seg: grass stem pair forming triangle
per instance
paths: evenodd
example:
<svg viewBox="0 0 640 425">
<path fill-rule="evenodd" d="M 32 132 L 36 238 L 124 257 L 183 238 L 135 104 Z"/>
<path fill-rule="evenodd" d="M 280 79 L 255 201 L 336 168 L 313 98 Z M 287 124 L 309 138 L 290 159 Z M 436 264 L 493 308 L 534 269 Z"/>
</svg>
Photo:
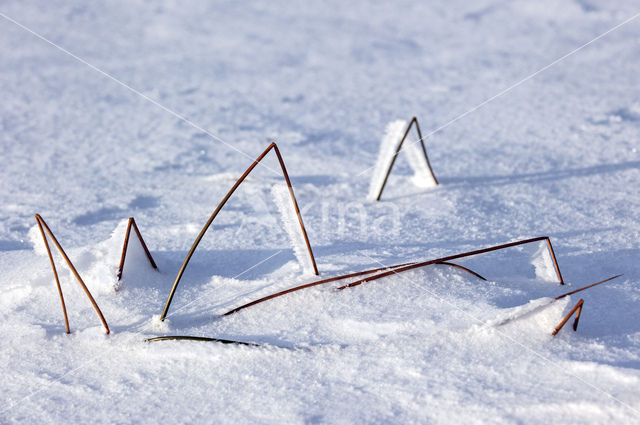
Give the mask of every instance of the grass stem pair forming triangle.
<svg viewBox="0 0 640 425">
<path fill-rule="evenodd" d="M 303 221 L 283 159 L 279 150 L 275 143 L 271 143 L 256 159 L 240 177 L 234 184 L 213 212 L 196 238 L 187 255 L 179 271 L 172 287 L 160 318 L 161 322 L 165 319 L 176 290 L 189 262 L 195 251 L 198 245 L 216 217 L 231 196 L 253 170 L 268 153 L 272 150 L 275 152 L 281 168 L 299 223 L 301 232 L 304 239 L 313 269 L 315 275 L 318 275 L 318 270 Z"/>
<path fill-rule="evenodd" d="M 36 221 L 39 227 L 48 256 L 51 264 L 57 287 L 61 302 L 66 328 L 66 333 L 70 333 L 70 329 L 64 298 L 61 287 L 59 278 L 55 264 L 47 238 L 45 234 L 45 230 L 53 242 L 59 252 L 66 262 L 69 268 L 78 281 L 88 298 L 99 317 L 105 329 L 106 334 L 110 333 L 108 325 L 99 307 L 79 274 L 62 247 L 44 220 L 39 214 L 35 214 Z"/>
<path fill-rule="evenodd" d="M 128 248 L 130 234 L 132 229 L 134 230 L 139 241 L 152 267 L 157 270 L 158 268 L 145 242 L 133 217 L 130 217 L 127 224 L 120 262 L 117 272 L 117 279 L 121 280 L 122 275 L 124 268 L 125 261 Z"/>
<path fill-rule="evenodd" d="M 581 312 L 583 307 L 584 301 L 582 298 L 576 304 L 557 326 L 552 333 L 552 335 L 556 335 L 562 328 L 574 313 L 576 313 L 575 319 L 573 325 L 573 331 L 577 331 L 578 324 L 580 317 Z"/>
<path fill-rule="evenodd" d="M 439 182 L 434 173 L 429 160 L 421 131 L 416 117 L 414 116 L 410 121 L 406 129 L 395 150 L 395 152 L 388 167 L 377 196 L 376 201 L 380 200 L 383 191 L 385 187 L 392 169 L 403 145 L 407 138 L 412 127 L 415 126 L 418 136 L 418 141 L 421 147 L 421 151 L 424 157 L 427 169 L 436 186 Z M 417 142 L 409 142 L 413 144 Z"/>
</svg>

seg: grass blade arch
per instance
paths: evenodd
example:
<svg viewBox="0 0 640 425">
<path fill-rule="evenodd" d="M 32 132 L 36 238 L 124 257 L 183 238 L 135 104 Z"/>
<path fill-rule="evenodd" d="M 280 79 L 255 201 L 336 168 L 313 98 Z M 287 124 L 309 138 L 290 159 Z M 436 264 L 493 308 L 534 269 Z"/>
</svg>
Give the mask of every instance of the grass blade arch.
<svg viewBox="0 0 640 425">
<path fill-rule="evenodd" d="M 149 250 L 133 217 L 129 217 L 125 233 L 125 237 L 122 250 L 120 261 L 116 275 L 118 280 L 121 280 L 128 248 L 129 240 L 132 227 L 152 267 L 157 270 L 158 268 Z"/>
<path fill-rule="evenodd" d="M 267 154 L 273 150 L 276 155 L 282 171 L 298 220 L 300 227 L 313 268 L 315 275 L 318 275 L 317 267 L 307 234 L 300 212 L 293 190 L 290 179 L 280 152 L 275 142 L 269 145 L 253 162 L 234 184 L 213 212 L 196 238 L 185 259 L 176 277 L 160 318 L 161 322 L 165 319 L 176 290 L 190 260 L 200 242 L 218 214 L 232 195 L 243 182 L 246 178 Z"/>
<path fill-rule="evenodd" d="M 393 167 L 402 147 L 410 132 L 411 128 L 415 125 L 416 130 L 419 138 L 418 142 L 420 143 L 426 166 L 436 186 L 440 184 L 434 172 L 429 159 L 420 127 L 418 123 L 417 117 L 413 116 L 408 124 L 403 136 L 397 146 L 391 162 L 388 167 L 384 178 L 375 201 L 380 200 L 385 187 Z"/>
</svg>

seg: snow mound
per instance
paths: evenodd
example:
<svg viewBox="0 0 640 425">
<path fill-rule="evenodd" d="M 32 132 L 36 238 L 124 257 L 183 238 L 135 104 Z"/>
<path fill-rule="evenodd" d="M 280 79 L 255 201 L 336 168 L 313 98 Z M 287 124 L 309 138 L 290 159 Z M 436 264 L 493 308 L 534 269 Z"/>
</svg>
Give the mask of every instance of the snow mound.
<svg viewBox="0 0 640 425">
<path fill-rule="evenodd" d="M 532 264 L 535 269 L 535 274 L 537 278 L 547 281 L 558 281 L 558 277 L 553 260 L 546 241 L 544 241 L 540 243 L 539 242 L 537 250 L 534 254 L 532 260 Z"/>
<path fill-rule="evenodd" d="M 158 314 L 157 315 L 153 315 L 149 323 L 150 323 L 149 327 L 151 331 L 162 333 L 168 333 L 171 329 L 170 324 L 170 320 L 166 318 L 163 322 L 160 318 L 162 316 Z"/>
<path fill-rule="evenodd" d="M 120 221 L 112 232 L 109 238 L 100 242 L 89 248 L 84 249 L 76 266 L 78 267 L 82 277 L 91 290 L 97 290 L 98 293 L 111 293 L 119 289 L 119 283 L 116 275 L 128 220 L 125 219 Z"/>
<path fill-rule="evenodd" d="M 376 200 L 383 183 L 387 171 L 394 159 L 395 152 L 407 128 L 408 123 L 403 120 L 397 120 L 389 123 L 386 128 L 384 135 L 381 141 L 377 159 L 370 182 L 369 190 L 367 196 L 367 200 Z M 420 188 L 428 188 L 437 186 L 437 182 L 427 164 L 420 140 L 413 140 L 406 138 L 400 152 L 404 151 L 407 156 L 410 166 L 413 172 L 411 179 L 411 183 Z"/>
<path fill-rule="evenodd" d="M 131 230 L 123 273 L 120 282 L 117 278 L 117 273 L 122 251 L 128 219 L 119 222 L 108 238 L 102 241 L 85 247 L 73 248 L 63 247 L 85 283 L 92 293 L 111 293 L 120 289 L 123 284 L 148 280 L 152 268 L 144 250 L 134 230 Z M 37 224 L 29 232 L 29 238 L 33 244 L 34 250 L 38 255 L 47 255 Z M 56 267 L 62 279 L 75 279 L 54 246 L 49 242 L 56 262 Z"/>
</svg>

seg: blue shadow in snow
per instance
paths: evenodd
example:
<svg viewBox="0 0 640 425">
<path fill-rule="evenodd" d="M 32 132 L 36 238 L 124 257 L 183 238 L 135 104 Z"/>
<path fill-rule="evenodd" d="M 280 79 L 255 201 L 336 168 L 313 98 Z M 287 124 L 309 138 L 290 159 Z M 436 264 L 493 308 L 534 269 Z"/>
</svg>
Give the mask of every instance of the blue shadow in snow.
<svg viewBox="0 0 640 425">
<path fill-rule="evenodd" d="M 456 177 L 449 177 L 443 176 L 440 180 L 443 186 L 450 186 L 469 185 L 473 186 L 482 185 L 502 186 L 517 183 L 529 183 L 533 184 L 579 177 L 587 177 L 596 175 L 609 174 L 634 169 L 640 169 L 640 161 L 630 161 L 614 164 L 603 164 L 580 168 L 564 170 L 553 170 L 541 172 L 519 174 L 496 176 Z"/>
</svg>

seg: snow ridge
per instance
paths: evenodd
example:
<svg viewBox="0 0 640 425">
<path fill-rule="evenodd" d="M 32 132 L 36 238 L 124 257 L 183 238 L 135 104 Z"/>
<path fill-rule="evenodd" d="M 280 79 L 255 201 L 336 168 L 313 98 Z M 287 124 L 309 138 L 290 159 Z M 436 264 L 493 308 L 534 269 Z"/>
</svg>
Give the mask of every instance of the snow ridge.
<svg viewBox="0 0 640 425">
<path fill-rule="evenodd" d="M 307 250 L 306 242 L 300 228 L 298 217 L 292 203 L 288 187 L 281 184 L 277 184 L 272 187 L 271 192 L 277 207 L 279 211 L 281 220 L 290 240 L 295 256 L 303 270 L 303 274 L 314 274 L 314 268 L 311 259 Z"/>
<path fill-rule="evenodd" d="M 384 179 L 386 171 L 391 163 L 393 159 L 396 147 L 402 137 L 407 126 L 407 122 L 403 120 L 397 120 L 389 123 L 386 128 L 383 138 L 381 140 L 378 156 L 374 168 L 372 177 L 370 181 L 369 191 L 367 197 L 368 200 L 376 200 L 379 191 Z"/>
</svg>

